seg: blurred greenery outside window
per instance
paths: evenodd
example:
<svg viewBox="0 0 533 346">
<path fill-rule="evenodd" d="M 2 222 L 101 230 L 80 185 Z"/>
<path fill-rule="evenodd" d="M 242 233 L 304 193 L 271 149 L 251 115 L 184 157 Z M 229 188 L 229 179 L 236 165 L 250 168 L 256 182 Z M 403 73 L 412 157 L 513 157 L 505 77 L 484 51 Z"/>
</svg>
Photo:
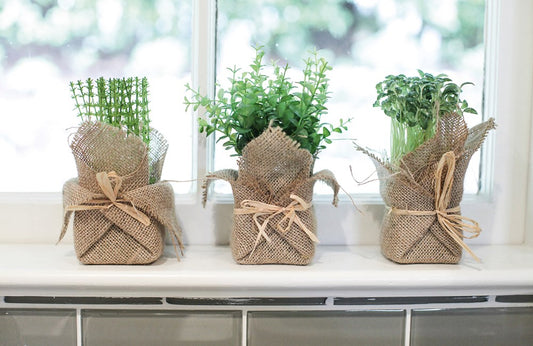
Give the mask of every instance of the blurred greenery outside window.
<svg viewBox="0 0 533 346">
<path fill-rule="evenodd" d="M 194 177 L 193 115 L 184 111 L 183 100 L 184 86 L 191 78 L 193 0 L 0 0 L 0 111 L 3 121 L 0 131 L 0 153 L 5 166 L 0 183 L 0 192 L 59 192 L 64 181 L 76 175 L 73 159 L 67 144 L 68 135 L 78 123 L 70 96 L 68 81 L 97 77 L 148 76 L 153 125 L 171 142 L 162 178 L 184 180 Z M 217 80 L 224 85 L 227 76 L 225 68 L 234 66 L 245 67 L 251 62 L 254 51 L 252 46 L 264 45 L 268 59 L 289 63 L 295 73 L 302 65 L 302 58 L 314 47 L 331 63 L 329 113 L 323 120 L 333 122 L 337 117 L 352 118 L 349 132 L 338 136 L 332 145 L 322 152 L 315 169 L 330 168 L 348 191 L 359 193 L 377 193 L 377 182 L 357 187 L 351 178 L 348 165 L 353 165 L 356 178 L 361 179 L 374 171 L 371 161 L 354 151 L 352 141 L 383 151 L 388 147 L 389 119 L 372 106 L 375 96 L 375 84 L 389 74 L 414 75 L 418 68 L 431 73 L 447 73 L 456 82 L 473 81 L 477 86 L 466 88 L 464 95 L 475 108 L 482 111 L 484 48 L 483 44 L 484 0 L 382 0 L 378 1 L 362 0 L 261 0 L 257 1 L 217 0 Z M 478 191 L 479 155 L 471 163 L 465 185 L 467 194 Z M 235 158 L 218 146 L 215 152 L 214 169 L 235 167 Z M 192 184 L 173 184 L 177 193 L 189 193 Z M 467 122 L 472 125 L 481 121 L 481 116 L 467 115 Z M 217 192 L 230 192 L 226 183 L 217 186 Z"/>
<path fill-rule="evenodd" d="M 322 119 L 336 123 L 337 118 L 353 118 L 348 132 L 336 136 L 337 140 L 322 151 L 315 165 L 315 170 L 326 168 L 331 169 L 346 189 L 356 193 L 378 193 L 378 182 L 357 186 L 350 175 L 349 164 L 353 167 L 355 177 L 361 181 L 375 170 L 371 161 L 353 149 L 353 140 L 364 146 L 384 152 L 389 146 L 389 118 L 372 105 L 376 96 L 375 85 L 387 75 L 403 73 L 409 76 L 417 74 L 417 68 L 432 74 L 446 73 L 457 83 L 468 81 L 475 82 L 475 87 L 466 86 L 463 95 L 481 115 L 465 115 L 469 127 L 481 121 L 484 68 L 484 24 L 485 0 L 307 0 L 303 1 L 277 0 L 244 1 L 240 0 L 218 0 L 217 80 L 222 86 L 230 75 L 226 68 L 235 66 L 245 68 L 251 63 L 254 53 L 252 46 L 265 46 L 265 62 L 276 61 L 281 64 L 289 63 L 295 74 L 294 80 L 299 80 L 296 72 L 301 69 L 304 56 L 315 48 L 334 68 L 329 72 L 331 97 L 329 101 L 329 113 Z M 479 152 L 471 162 L 465 181 L 465 193 L 477 193 L 480 170 Z M 215 169 L 235 167 L 235 159 L 219 145 L 216 149 Z M 219 184 L 215 189 L 221 193 L 230 193 L 227 184 Z M 314 192 L 327 193 L 327 187 L 318 185 Z"/>
<path fill-rule="evenodd" d="M 3 122 L 0 128 L 0 151 L 4 167 L 0 181 L 0 192 L 60 192 L 64 181 L 77 175 L 67 139 L 78 123 L 68 82 L 103 76 L 107 78 L 134 76 L 146 76 L 150 82 L 149 91 L 152 126 L 162 132 L 170 144 L 162 178 L 187 179 L 192 178 L 192 117 L 183 110 L 184 84 L 190 81 L 192 23 L 192 0 L 0 0 L 0 112 Z M 175 184 L 175 192 L 187 194 L 192 184 Z"/>
</svg>

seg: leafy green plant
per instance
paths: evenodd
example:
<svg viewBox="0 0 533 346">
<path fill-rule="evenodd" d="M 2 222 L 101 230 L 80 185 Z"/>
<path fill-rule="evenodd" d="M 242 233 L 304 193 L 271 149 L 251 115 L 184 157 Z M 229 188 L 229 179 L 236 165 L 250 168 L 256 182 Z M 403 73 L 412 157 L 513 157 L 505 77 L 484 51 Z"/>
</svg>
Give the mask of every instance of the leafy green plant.
<svg viewBox="0 0 533 346">
<path fill-rule="evenodd" d="M 466 82 L 460 85 L 455 84 L 447 75 L 441 74 L 434 76 L 418 69 L 418 76 L 408 77 L 402 74 L 398 75 L 389 75 L 381 82 L 376 85 L 377 97 L 373 107 L 380 107 L 387 116 L 391 117 L 391 145 L 390 162 L 397 164 L 404 155 L 412 151 L 427 140 L 434 136 L 438 117 L 443 114 L 456 112 L 459 116 L 463 116 L 463 112 L 477 114 L 476 110 L 468 106 L 468 102 L 460 97 L 463 86 L 474 84 L 470 82 Z"/>
<path fill-rule="evenodd" d="M 70 86 L 75 105 L 78 115 L 83 121 L 88 120 L 96 120 L 117 127 L 125 129 L 128 134 L 132 134 L 140 137 L 147 146 L 149 146 L 150 140 L 150 124 L 148 102 L 148 82 L 145 76 L 141 79 L 137 78 L 105 79 L 101 77 L 95 81 L 89 77 L 84 83 L 80 79 L 76 82 L 70 82 Z"/>
<path fill-rule="evenodd" d="M 209 136 L 215 132 L 221 134 L 217 141 L 224 141 L 223 145 L 227 150 L 234 149 L 237 155 L 241 155 L 245 145 L 258 136 L 270 125 L 281 127 L 286 134 L 300 144 L 301 148 L 307 149 L 316 158 L 320 150 L 324 149 L 326 145 L 331 143 L 330 135 L 334 132 L 340 133 L 347 129 L 346 122 L 341 119 L 338 127 L 321 121 L 321 115 L 328 113 L 326 103 L 328 99 L 328 79 L 325 73 L 331 69 L 326 60 L 314 52 L 304 61 L 303 80 L 293 83 L 287 75 L 288 65 L 281 67 L 273 63 L 273 77 L 264 73 L 265 66 L 263 63 L 264 51 L 257 47 L 255 59 L 250 66 L 251 70 L 242 72 L 236 67 L 229 69 L 233 75 L 229 78 L 231 84 L 229 90 L 219 87 L 216 97 L 212 99 L 201 94 L 187 85 L 187 89 L 192 95 L 191 99 L 185 97 L 186 110 L 192 105 L 195 111 L 201 106 L 206 109 L 207 119 L 199 118 L 199 130 Z"/>
</svg>

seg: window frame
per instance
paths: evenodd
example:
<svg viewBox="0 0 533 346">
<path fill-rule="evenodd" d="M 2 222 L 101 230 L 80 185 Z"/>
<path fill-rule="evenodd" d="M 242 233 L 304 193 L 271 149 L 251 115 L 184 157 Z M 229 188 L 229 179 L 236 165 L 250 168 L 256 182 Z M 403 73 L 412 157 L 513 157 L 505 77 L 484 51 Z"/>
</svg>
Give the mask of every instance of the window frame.
<svg viewBox="0 0 533 346">
<path fill-rule="evenodd" d="M 484 230 L 479 238 L 468 243 L 473 244 L 504 245 L 512 244 L 519 245 L 533 242 L 533 143 L 531 137 L 533 130 L 533 62 L 533 45 L 524 45 L 513 37 L 533 38 L 533 23 L 529 22 L 528 14 L 533 12 L 533 3 L 516 0 L 508 0 L 503 7 L 503 0 L 486 0 L 486 47 L 484 113 L 494 117 L 498 126 L 489 136 L 482 150 L 483 164 L 481 179 L 483 188 L 478 195 L 466 195 L 462 204 L 463 214 L 477 220 Z M 185 240 L 188 244 L 220 245 L 228 243 L 232 219 L 232 198 L 228 196 L 212 196 L 204 210 L 201 205 L 202 193 L 202 178 L 213 168 L 214 142 L 200 135 L 193 129 L 193 157 L 197 158 L 192 167 L 197 180 L 191 194 L 176 196 L 178 217 L 184 230 Z M 62 198 L 60 193 L 0 193 L 0 243 L 54 243 L 57 239 L 62 220 Z M 315 197 L 314 203 L 317 214 L 319 240 L 326 245 L 345 245 L 378 244 L 380 223 L 385 210 L 379 195 L 354 195 L 361 213 L 356 212 L 348 198 L 342 198 L 338 208 L 334 208 L 324 196 Z M 212 94 L 215 88 L 215 76 L 217 0 L 212 0 L 193 1 L 192 75 L 192 85 L 201 91 Z M 195 119 L 203 114 L 191 114 Z M 72 241 L 70 231 L 66 241 Z"/>
</svg>

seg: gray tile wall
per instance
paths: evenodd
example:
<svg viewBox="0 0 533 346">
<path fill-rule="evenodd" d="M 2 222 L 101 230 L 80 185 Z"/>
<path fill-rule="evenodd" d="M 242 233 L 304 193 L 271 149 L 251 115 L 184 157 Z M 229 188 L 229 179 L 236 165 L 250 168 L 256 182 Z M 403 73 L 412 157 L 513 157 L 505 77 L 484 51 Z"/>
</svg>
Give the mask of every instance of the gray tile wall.
<svg viewBox="0 0 533 346">
<path fill-rule="evenodd" d="M 494 308 L 423 310 L 416 310 L 412 312 L 411 333 L 411 345 L 429 345 L 434 346 L 443 345 L 457 346 L 461 345 L 476 346 L 493 346 L 510 345 L 514 346 L 525 345 L 533 345 L 533 306 L 523 308 Z"/>
<path fill-rule="evenodd" d="M 333 345 L 337 346 L 348 345 L 402 345 L 404 340 L 404 327 L 405 315 L 404 311 L 360 311 L 356 312 L 338 311 L 266 312 L 250 312 L 248 316 L 248 346 L 296 346 L 300 345 L 313 346 Z"/>
</svg>

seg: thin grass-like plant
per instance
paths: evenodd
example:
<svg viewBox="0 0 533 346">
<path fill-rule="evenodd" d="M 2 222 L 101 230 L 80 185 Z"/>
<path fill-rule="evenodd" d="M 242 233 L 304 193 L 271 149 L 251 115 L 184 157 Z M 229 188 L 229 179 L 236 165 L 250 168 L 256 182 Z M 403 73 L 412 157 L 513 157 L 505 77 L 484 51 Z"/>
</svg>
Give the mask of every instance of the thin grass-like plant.
<svg viewBox="0 0 533 346">
<path fill-rule="evenodd" d="M 140 137 L 147 146 L 149 146 L 150 140 L 150 125 L 148 99 L 148 82 L 146 77 L 141 78 L 135 77 L 113 79 L 115 78 L 105 79 L 102 76 L 95 81 L 89 77 L 85 82 L 79 80 L 76 82 L 70 82 L 70 86 L 72 95 L 78 115 L 83 121 L 91 121 L 96 120 L 126 130 L 128 134 L 132 134 Z"/>
</svg>

